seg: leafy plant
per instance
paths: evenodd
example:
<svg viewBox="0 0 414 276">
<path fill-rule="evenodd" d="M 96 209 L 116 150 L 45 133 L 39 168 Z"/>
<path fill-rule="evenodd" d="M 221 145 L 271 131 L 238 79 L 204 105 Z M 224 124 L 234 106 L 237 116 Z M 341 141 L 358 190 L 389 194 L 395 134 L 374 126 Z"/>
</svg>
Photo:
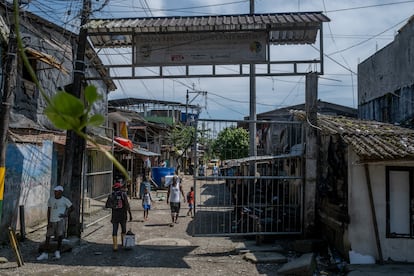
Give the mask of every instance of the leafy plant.
<svg viewBox="0 0 414 276">
<path fill-rule="evenodd" d="M 244 128 L 239 128 L 232 126 L 234 127 L 228 127 L 222 130 L 218 135 L 216 140 L 214 141 L 213 146 L 214 152 L 217 153 L 221 160 L 230 159 L 234 159 L 246 157 L 248 156 L 249 142 L 249 138 L 248 133 Z"/>
<path fill-rule="evenodd" d="M 195 135 L 195 128 L 192 126 L 186 126 L 180 123 L 176 123 L 173 127 L 167 138 L 169 143 L 174 146 L 177 150 L 187 150 L 193 143 Z"/>
</svg>

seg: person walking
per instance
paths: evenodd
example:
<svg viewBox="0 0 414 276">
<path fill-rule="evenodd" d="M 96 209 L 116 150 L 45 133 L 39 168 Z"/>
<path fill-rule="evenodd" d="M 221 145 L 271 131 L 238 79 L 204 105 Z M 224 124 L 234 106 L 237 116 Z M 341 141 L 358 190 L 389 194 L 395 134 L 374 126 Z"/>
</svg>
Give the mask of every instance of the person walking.
<svg viewBox="0 0 414 276">
<path fill-rule="evenodd" d="M 142 198 L 142 206 L 144 210 L 144 215 L 143 213 L 144 219 L 144 221 L 147 221 L 148 219 L 148 215 L 150 208 L 151 210 L 151 205 L 153 202 L 150 192 L 149 193 L 148 188 L 144 188 L 144 192 Z"/>
<path fill-rule="evenodd" d="M 130 208 L 126 192 L 122 190 L 122 184 L 118 182 L 113 185 L 113 192 L 109 195 L 105 206 L 112 209 L 111 222 L 113 226 L 112 231 L 113 247 L 113 251 L 118 251 L 118 239 L 117 241 L 118 234 L 118 229 L 120 224 L 121 228 L 121 243 L 123 246 L 123 241 L 126 234 L 127 213 L 129 212 Z"/>
<path fill-rule="evenodd" d="M 195 188 L 191 187 L 189 192 L 187 194 L 187 200 L 189 211 L 188 209 L 187 216 L 189 216 L 191 215 L 192 218 L 194 216 L 193 212 L 194 204 L 194 189 Z"/>
<path fill-rule="evenodd" d="M 169 186 L 167 194 L 167 204 L 170 204 L 172 222 L 169 227 L 174 227 L 174 223 L 178 224 L 178 219 L 180 208 L 180 195 L 182 195 L 184 203 L 186 202 L 185 197 L 182 186 L 181 185 L 179 177 L 176 175 L 174 175 L 172 183 Z"/>
<path fill-rule="evenodd" d="M 141 183 L 140 186 L 139 198 L 142 199 L 143 197 L 144 192 L 145 188 L 147 188 L 149 193 L 150 191 L 151 193 L 151 185 L 146 175 L 144 175 Z"/>
<path fill-rule="evenodd" d="M 48 225 L 47 223 L 46 239 L 44 248 L 49 248 L 51 236 L 57 237 L 57 248 L 54 254 L 54 259 L 61 259 L 61 254 L 62 241 L 65 234 L 66 223 L 66 219 L 73 210 L 74 208 L 70 200 L 63 196 L 63 190 L 64 190 L 62 186 L 56 186 L 54 189 L 54 196 L 49 198 L 48 202 L 47 219 Z M 42 252 L 40 256 L 36 257 L 38 261 L 48 259 L 49 256 L 47 252 Z"/>
</svg>

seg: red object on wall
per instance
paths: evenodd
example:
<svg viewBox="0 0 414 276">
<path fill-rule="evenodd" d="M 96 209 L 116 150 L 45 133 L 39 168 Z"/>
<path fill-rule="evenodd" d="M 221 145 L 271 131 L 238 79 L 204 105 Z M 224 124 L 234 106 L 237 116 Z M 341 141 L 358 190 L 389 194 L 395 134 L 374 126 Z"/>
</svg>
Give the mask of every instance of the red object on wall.
<svg viewBox="0 0 414 276">
<path fill-rule="evenodd" d="M 133 149 L 133 145 L 131 140 L 125 138 L 119 137 L 115 137 L 114 140 L 123 146 L 124 146 L 130 149 Z"/>
</svg>

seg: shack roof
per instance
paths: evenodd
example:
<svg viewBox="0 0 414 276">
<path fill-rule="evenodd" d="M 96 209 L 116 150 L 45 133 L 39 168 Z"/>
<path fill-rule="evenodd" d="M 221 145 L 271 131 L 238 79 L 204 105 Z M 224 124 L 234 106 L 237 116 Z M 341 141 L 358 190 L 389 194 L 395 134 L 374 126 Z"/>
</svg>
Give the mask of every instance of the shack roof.
<svg viewBox="0 0 414 276">
<path fill-rule="evenodd" d="M 362 160 L 367 161 L 377 161 L 409 159 L 414 160 L 414 130 L 387 123 L 349 118 L 340 116 L 334 116 L 317 114 L 317 127 L 322 135 L 340 135 L 345 142 L 352 147 Z M 291 111 L 298 120 L 306 121 L 306 114 L 302 111 Z"/>
</svg>

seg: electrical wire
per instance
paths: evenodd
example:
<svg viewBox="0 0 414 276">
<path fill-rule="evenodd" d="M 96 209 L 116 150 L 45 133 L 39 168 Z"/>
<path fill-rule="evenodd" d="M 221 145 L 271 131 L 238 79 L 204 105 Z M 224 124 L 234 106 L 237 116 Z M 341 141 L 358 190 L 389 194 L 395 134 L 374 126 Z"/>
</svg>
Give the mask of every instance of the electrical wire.
<svg viewBox="0 0 414 276">
<path fill-rule="evenodd" d="M 340 9 L 332 10 L 326 11 L 330 13 L 338 12 L 342 12 L 346 11 L 363 9 L 377 7 L 387 6 L 403 4 L 412 3 L 414 2 L 414 0 L 409 0 L 411 1 L 404 1 L 387 3 L 371 5 L 354 7 L 350 8 L 346 8 Z"/>
<path fill-rule="evenodd" d="M 342 59 L 347 66 L 347 67 L 351 73 L 350 75 L 351 79 L 352 87 L 353 107 L 355 107 L 355 102 L 354 89 L 353 80 L 353 76 L 352 72 L 351 67 L 341 52 L 340 56 L 341 54 Z M 328 22 L 328 28 L 331 35 L 331 38 L 334 45 L 337 50 L 338 48 L 338 46 L 334 37 L 333 34 L 330 22 Z M 325 0 L 322 0 L 323 6 L 326 14 L 327 14 L 325 2 Z"/>
<path fill-rule="evenodd" d="M 386 32 L 407 21 L 411 16 L 407 17 L 395 24 L 383 31 L 362 41 L 358 43 L 345 48 L 328 54 L 329 55 L 333 55 L 344 52 L 350 49 L 354 48 L 363 44 L 369 41 Z"/>
<path fill-rule="evenodd" d="M 66 12 L 68 16 L 64 17 L 52 16 L 51 19 L 58 21 L 63 21 L 64 26 L 68 28 L 74 28 L 80 17 L 80 12 L 82 1 L 80 0 L 74 0 L 70 1 L 64 0 L 49 0 L 47 5 L 39 6 L 42 1 L 38 0 L 33 0 L 30 4 L 37 7 L 42 12 L 46 14 L 53 15 Z M 228 5 L 235 5 L 247 3 L 250 0 L 236 1 L 217 4 L 194 6 L 166 9 L 158 9 L 150 8 L 146 0 L 140 0 L 141 7 L 134 5 L 125 4 L 126 1 L 111 1 L 111 5 L 107 5 L 109 1 L 106 0 L 104 4 L 99 8 L 95 10 L 101 13 L 109 13 L 108 9 L 113 7 L 118 8 L 128 7 L 128 11 L 115 11 L 120 13 L 125 12 L 131 12 L 131 10 L 139 12 L 143 12 L 147 15 L 153 16 L 152 12 L 178 12 L 195 13 L 195 10 Z M 352 76 L 357 74 L 350 68 L 348 63 L 342 55 L 342 53 L 365 43 L 375 38 L 380 39 L 386 39 L 383 35 L 384 33 L 407 20 L 409 18 L 406 18 L 388 29 L 349 47 L 341 49 L 329 54 L 324 54 L 325 57 L 351 73 L 352 87 L 354 89 Z M 331 10 L 325 10 L 326 13 L 343 12 L 354 10 L 362 9 L 385 6 L 405 4 L 414 2 L 414 1 L 401 1 L 399 2 L 385 3 L 381 4 L 362 6 L 350 8 Z M 331 56 L 340 53 L 346 65 L 343 65 Z M 170 79 L 171 80 L 191 89 L 191 85 L 185 83 L 181 81 Z M 290 92 L 289 94 L 281 103 L 285 102 L 287 98 L 299 84 L 301 79 Z M 151 93 L 149 87 L 145 85 L 143 79 L 141 81 L 148 93 Z M 348 87 L 345 85 L 339 85 L 319 84 L 322 85 Z M 56 5 L 60 7 L 57 11 L 50 8 Z M 335 42 L 335 36 L 330 29 L 330 35 Z M 234 102 L 236 100 L 220 96 L 230 101 Z M 293 82 L 280 79 L 277 81 L 286 82 Z M 298 0 L 298 10 L 300 7 L 300 0 Z M 118 58 L 124 55 L 115 54 Z M 121 88 L 125 89 L 119 80 Z M 219 96 L 219 95 L 209 92 L 212 95 Z M 62 5 L 63 4 L 67 4 L 66 8 Z M 358 38 L 355 34 L 354 38 Z M 106 57 L 110 60 L 110 56 Z M 77 13 L 73 11 L 78 10 Z M 127 59 L 123 57 L 125 61 Z"/>
</svg>

